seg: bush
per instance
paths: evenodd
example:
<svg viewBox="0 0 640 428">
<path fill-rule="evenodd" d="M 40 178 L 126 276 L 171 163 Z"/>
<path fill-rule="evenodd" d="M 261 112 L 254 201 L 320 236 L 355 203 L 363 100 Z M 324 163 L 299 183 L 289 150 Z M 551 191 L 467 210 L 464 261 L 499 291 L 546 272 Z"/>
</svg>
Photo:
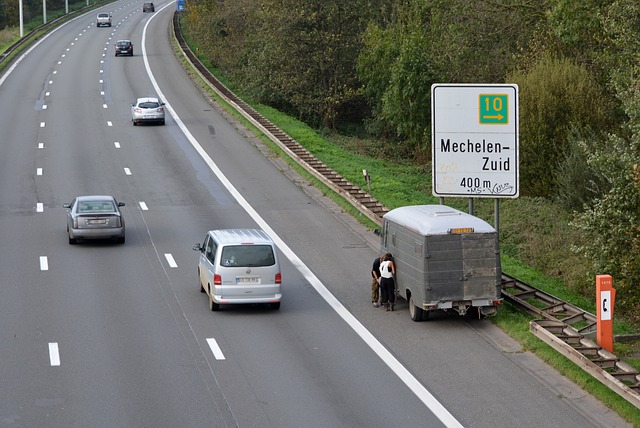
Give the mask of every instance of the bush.
<svg viewBox="0 0 640 428">
<path fill-rule="evenodd" d="M 567 157 L 569 135 L 572 129 L 583 129 L 589 126 L 595 129 L 606 131 L 610 128 L 611 115 L 614 110 L 612 103 L 598 84 L 585 68 L 575 64 L 569 59 L 546 59 L 539 61 L 529 72 L 516 72 L 509 76 L 507 80 L 519 84 L 520 128 L 521 189 L 526 196 L 552 196 L 558 185 L 556 173 L 559 161 Z"/>
</svg>

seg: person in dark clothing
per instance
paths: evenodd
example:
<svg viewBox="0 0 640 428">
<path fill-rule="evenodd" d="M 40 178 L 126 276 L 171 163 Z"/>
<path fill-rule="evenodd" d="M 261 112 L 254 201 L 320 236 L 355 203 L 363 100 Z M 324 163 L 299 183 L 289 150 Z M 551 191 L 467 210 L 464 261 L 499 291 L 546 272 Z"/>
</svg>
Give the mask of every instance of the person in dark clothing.
<svg viewBox="0 0 640 428">
<path fill-rule="evenodd" d="M 381 303 L 385 308 L 386 311 L 394 311 L 395 307 L 395 283 L 394 279 L 395 273 L 395 267 L 391 253 L 386 253 L 383 260 L 380 265 L 380 291 Z"/>
<path fill-rule="evenodd" d="M 371 273 L 372 277 L 371 289 L 371 293 L 372 303 L 374 307 L 379 307 L 379 285 L 381 276 L 380 275 L 380 265 L 383 260 L 384 256 L 380 256 L 375 258 L 373 262 Z"/>
</svg>

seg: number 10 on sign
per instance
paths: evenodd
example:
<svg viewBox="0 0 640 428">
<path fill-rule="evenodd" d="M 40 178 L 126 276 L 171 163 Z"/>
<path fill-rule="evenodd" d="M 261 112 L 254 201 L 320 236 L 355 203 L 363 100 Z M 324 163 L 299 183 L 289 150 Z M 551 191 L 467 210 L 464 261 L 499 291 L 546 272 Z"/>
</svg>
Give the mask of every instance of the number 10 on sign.
<svg viewBox="0 0 640 428">
<path fill-rule="evenodd" d="M 508 94 L 479 94 L 479 124 L 490 124 L 494 125 L 507 124 L 509 123 L 508 107 Z"/>
</svg>

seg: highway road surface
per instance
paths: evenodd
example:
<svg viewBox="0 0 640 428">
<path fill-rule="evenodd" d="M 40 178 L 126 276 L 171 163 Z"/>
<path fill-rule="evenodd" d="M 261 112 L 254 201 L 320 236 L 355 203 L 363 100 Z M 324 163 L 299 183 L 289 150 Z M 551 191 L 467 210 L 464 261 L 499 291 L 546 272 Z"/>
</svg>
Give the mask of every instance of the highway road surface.
<svg viewBox="0 0 640 428">
<path fill-rule="evenodd" d="M 142 13 L 142 1 L 118 1 L 75 19 L 42 38 L 0 77 L 0 427 L 542 427 L 622 427 L 626 425 L 589 396 L 560 377 L 488 322 L 442 314 L 425 323 L 412 323 L 402 300 L 394 313 L 371 307 L 369 291 L 369 266 L 378 252 L 376 236 L 346 215 L 245 133 L 224 119 L 194 85 L 172 50 L 168 29 L 175 3 L 158 2 L 155 13 Z M 241 306 L 210 312 L 206 297 L 199 292 L 194 247 L 211 228 L 263 227 L 278 244 L 282 265 L 284 295 L 281 310 Z M 125 203 L 126 243 L 94 242 L 68 245 L 63 204 L 80 194 L 110 194 Z M 130 105 L 138 96 L 159 95 L 167 104 L 166 126 L 131 126 Z M 114 42 L 129 38 L 134 44 L 134 57 L 114 57 Z M 112 13 L 113 27 L 94 27 L 97 11 Z"/>
</svg>

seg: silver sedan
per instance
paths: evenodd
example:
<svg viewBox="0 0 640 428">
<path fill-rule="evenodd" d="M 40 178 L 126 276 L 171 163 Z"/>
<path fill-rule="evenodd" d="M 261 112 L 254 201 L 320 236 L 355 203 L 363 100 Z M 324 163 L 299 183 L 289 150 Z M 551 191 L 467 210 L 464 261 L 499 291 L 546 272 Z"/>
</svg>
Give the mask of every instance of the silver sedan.
<svg viewBox="0 0 640 428">
<path fill-rule="evenodd" d="M 131 103 L 131 110 L 132 122 L 134 126 L 140 123 L 147 122 L 159 123 L 159 124 L 164 125 L 165 121 L 165 109 L 164 107 L 165 103 L 161 102 L 158 98 L 152 97 L 146 97 L 144 98 L 138 98 L 135 103 Z"/>
<path fill-rule="evenodd" d="M 79 240 L 92 239 L 114 239 L 120 243 L 125 243 L 125 223 L 119 208 L 125 205 L 123 202 L 117 202 L 115 198 L 111 196 L 101 195 L 94 195 L 92 196 L 78 196 L 71 203 L 62 205 L 67 209 L 67 229 L 69 244 L 76 244 Z"/>
</svg>

